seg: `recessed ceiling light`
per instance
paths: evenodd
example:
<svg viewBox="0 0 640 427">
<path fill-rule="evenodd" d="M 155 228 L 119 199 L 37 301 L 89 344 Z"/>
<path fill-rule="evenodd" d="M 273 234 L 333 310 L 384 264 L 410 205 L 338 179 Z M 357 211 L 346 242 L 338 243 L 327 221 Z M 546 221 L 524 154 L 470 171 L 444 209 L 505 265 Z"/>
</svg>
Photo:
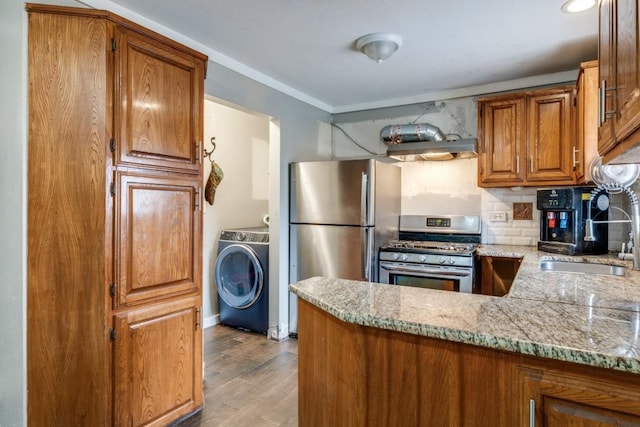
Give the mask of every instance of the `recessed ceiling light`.
<svg viewBox="0 0 640 427">
<path fill-rule="evenodd" d="M 591 8 L 596 5 L 596 0 L 568 0 L 562 5 L 561 10 L 566 13 L 576 13 L 581 12 L 587 10 Z"/>
</svg>

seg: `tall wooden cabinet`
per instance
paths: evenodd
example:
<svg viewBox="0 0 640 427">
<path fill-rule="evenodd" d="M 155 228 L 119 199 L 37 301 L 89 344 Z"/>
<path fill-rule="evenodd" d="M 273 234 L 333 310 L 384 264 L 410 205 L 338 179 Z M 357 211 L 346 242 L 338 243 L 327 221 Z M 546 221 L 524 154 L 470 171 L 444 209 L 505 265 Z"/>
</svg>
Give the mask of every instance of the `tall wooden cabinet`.
<svg viewBox="0 0 640 427">
<path fill-rule="evenodd" d="M 479 153 L 478 184 L 482 187 L 529 186 L 550 185 L 569 185 L 577 183 L 574 169 L 576 164 L 572 106 L 574 94 L 574 87 L 564 87 L 520 92 L 480 98 L 478 102 L 479 116 Z"/>
<path fill-rule="evenodd" d="M 29 15 L 28 278 L 27 337 L 28 425 L 114 425 L 121 426 L 164 425 L 202 406 L 201 266 L 202 262 L 202 170 L 200 155 L 203 127 L 203 86 L 207 57 L 106 11 L 26 4 Z"/>
<path fill-rule="evenodd" d="M 599 87 L 600 99 L 599 122 L 599 143 L 598 148 L 606 163 L 640 163 L 640 66 L 637 59 L 640 54 L 640 29 L 638 0 L 601 0 L 599 4 Z"/>
</svg>

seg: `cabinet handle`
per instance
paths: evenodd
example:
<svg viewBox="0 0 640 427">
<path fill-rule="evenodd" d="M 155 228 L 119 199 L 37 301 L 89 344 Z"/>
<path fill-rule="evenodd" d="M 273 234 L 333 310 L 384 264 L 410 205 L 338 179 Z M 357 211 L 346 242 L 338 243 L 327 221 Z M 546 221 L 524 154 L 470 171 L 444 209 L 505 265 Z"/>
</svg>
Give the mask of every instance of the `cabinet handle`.
<svg viewBox="0 0 640 427">
<path fill-rule="evenodd" d="M 535 401 L 534 399 L 530 399 L 529 404 L 529 427 L 535 427 Z"/>
<path fill-rule="evenodd" d="M 606 100 L 608 92 L 613 92 L 617 90 L 617 87 L 613 87 L 609 88 L 606 87 L 606 80 L 602 80 L 601 83 L 599 96 L 600 102 L 599 101 L 600 113 L 600 124 L 604 123 L 608 117 L 609 117 L 617 113 L 616 107 L 612 110 L 606 111 Z M 614 99 L 615 102 L 615 96 Z"/>
<path fill-rule="evenodd" d="M 600 87 L 598 87 L 597 98 L 597 116 L 598 128 L 601 127 L 602 123 L 601 118 L 601 103 L 602 105 L 601 98 L 601 92 Z"/>
<path fill-rule="evenodd" d="M 575 145 L 573 148 L 573 168 L 575 169 L 577 166 L 577 164 L 581 163 L 577 158 L 577 152 L 578 154 L 581 150 L 576 149 Z"/>
<path fill-rule="evenodd" d="M 530 160 L 529 164 L 530 162 L 530 172 L 533 173 L 534 171 L 533 160 L 533 156 L 531 155 L 529 159 Z"/>
<path fill-rule="evenodd" d="M 199 211 L 201 208 L 202 203 L 201 202 L 201 192 L 199 188 L 197 188 L 194 194 L 194 206 L 195 210 Z"/>
<path fill-rule="evenodd" d="M 520 172 L 520 159 L 518 156 L 516 159 L 516 173 L 519 174 Z"/>
<path fill-rule="evenodd" d="M 599 124 L 600 126 L 604 123 L 605 119 L 605 106 L 604 91 L 606 83 L 606 81 L 602 79 L 598 94 L 599 105 L 598 103 L 599 111 L 598 117 L 599 119 Z"/>
</svg>

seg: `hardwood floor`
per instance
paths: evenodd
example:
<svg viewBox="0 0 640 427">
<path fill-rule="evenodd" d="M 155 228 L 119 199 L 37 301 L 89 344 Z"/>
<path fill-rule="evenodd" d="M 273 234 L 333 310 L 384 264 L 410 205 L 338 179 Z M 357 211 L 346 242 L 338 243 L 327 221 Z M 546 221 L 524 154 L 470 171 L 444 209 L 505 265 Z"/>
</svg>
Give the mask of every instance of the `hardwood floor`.
<svg viewBox="0 0 640 427">
<path fill-rule="evenodd" d="M 211 426 L 297 426 L 298 370 L 298 351 L 296 338 L 279 342 L 267 340 L 265 335 L 242 331 L 222 325 L 217 325 L 204 330 L 204 407 L 201 412 L 177 424 L 180 427 Z"/>
</svg>

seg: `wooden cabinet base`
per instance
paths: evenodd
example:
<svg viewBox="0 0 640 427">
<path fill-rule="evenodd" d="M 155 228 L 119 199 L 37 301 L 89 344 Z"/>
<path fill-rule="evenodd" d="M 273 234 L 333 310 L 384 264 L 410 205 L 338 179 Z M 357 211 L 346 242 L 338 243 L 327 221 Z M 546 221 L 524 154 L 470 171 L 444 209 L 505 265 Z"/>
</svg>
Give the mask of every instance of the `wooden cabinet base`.
<svg viewBox="0 0 640 427">
<path fill-rule="evenodd" d="M 508 293 L 522 261 L 521 258 L 498 257 L 488 256 L 482 256 L 480 264 L 481 275 L 481 280 L 480 293 L 484 295 L 498 296 L 502 297 Z"/>
<path fill-rule="evenodd" d="M 512 401 L 515 391 L 512 379 L 516 374 L 507 354 L 472 346 L 462 346 L 456 343 L 345 323 L 302 300 L 299 307 L 299 426 L 339 425 L 360 426 L 447 426 L 472 425 L 500 426 L 515 425 Z"/>
<path fill-rule="evenodd" d="M 345 323 L 305 301 L 299 301 L 299 426 L 347 425 L 352 426 L 492 426 L 528 426 L 530 402 L 534 402 L 536 425 L 592 425 L 570 412 L 563 415 L 562 424 L 542 424 L 541 419 L 552 420 L 556 406 L 545 398 L 562 399 L 566 407 L 588 406 L 592 418 L 597 414 L 616 420 L 624 420 L 632 425 L 640 425 L 640 375 L 636 375 L 554 361 L 414 335 Z M 588 393 L 574 393 L 588 388 Z"/>
</svg>

